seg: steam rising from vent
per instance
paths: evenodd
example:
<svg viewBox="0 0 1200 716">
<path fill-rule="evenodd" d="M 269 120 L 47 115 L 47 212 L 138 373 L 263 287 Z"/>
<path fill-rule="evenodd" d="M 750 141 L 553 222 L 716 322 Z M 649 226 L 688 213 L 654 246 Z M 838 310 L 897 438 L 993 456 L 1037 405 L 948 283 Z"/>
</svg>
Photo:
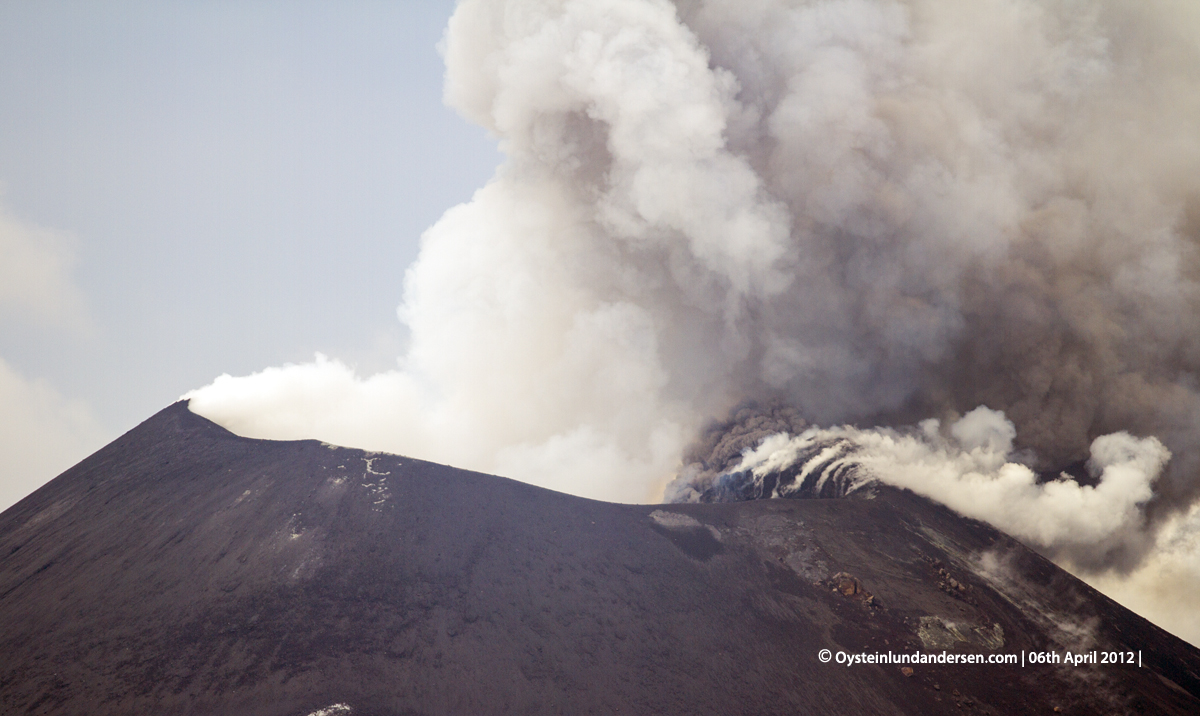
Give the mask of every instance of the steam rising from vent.
<svg viewBox="0 0 1200 716">
<path fill-rule="evenodd" d="M 720 467 L 681 459 L 691 443 L 754 467 L 768 449 L 804 451 L 797 441 L 843 440 L 864 473 L 934 497 L 1092 566 L 1152 543 L 1152 526 L 1194 501 L 1200 488 L 1200 131 L 1200 6 L 1190 0 L 988 0 L 967 4 L 952 0 L 463 0 L 451 21 L 445 40 L 447 102 L 497 136 L 508 160 L 470 203 L 453 208 L 423 236 L 421 254 L 406 276 L 402 316 L 412 341 L 397 370 L 366 377 L 331 359 L 228 377 L 190 394 L 193 409 L 244 435 L 312 437 L 497 472 L 577 494 L 621 501 L 654 500 L 686 461 L 677 487 Z M 734 434 L 703 434 L 700 428 L 748 404 L 773 406 L 763 423 Z M 1093 487 L 1032 479 L 1090 457 L 1100 483 Z M 887 426 L 804 429 L 805 424 Z"/>
<path fill-rule="evenodd" d="M 1012 451 L 1015 429 L 1002 413 L 980 406 L 951 425 L 945 435 L 936 419 L 925 420 L 917 430 L 834 428 L 810 428 L 795 436 L 780 432 L 766 437 L 755 447 L 744 451 L 738 463 L 722 474 L 685 473 L 668 488 L 668 497 L 677 501 L 693 500 L 716 501 L 753 498 L 841 496 L 878 482 L 905 488 L 936 500 L 969 517 L 987 521 L 1014 536 L 1076 566 L 1098 568 L 1132 552 L 1139 557 L 1147 542 L 1142 507 L 1152 496 L 1152 489 L 1171 453 L 1154 437 L 1138 439 L 1123 432 L 1097 437 L 1091 444 L 1087 469 L 1096 485 L 1083 485 L 1065 474 L 1045 482 Z"/>
</svg>

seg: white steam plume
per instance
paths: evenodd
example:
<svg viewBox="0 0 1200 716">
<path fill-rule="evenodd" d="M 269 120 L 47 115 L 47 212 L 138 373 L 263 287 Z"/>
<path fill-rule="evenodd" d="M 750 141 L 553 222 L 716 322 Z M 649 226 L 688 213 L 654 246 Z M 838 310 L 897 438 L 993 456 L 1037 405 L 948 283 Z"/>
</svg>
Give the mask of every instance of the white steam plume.
<svg viewBox="0 0 1200 716">
<path fill-rule="evenodd" d="M 401 317 L 411 330 L 411 345 L 396 371 L 363 378 L 333 359 L 219 380 L 189 395 L 193 409 L 245 435 L 320 438 L 501 473 L 577 494 L 629 502 L 657 498 L 699 427 L 747 400 L 787 405 L 817 424 L 905 425 L 933 416 L 945 422 L 981 404 L 1004 413 L 1013 429 L 977 436 L 993 419 L 955 423 L 948 468 L 929 471 L 921 451 L 948 450 L 932 438 L 890 437 L 910 452 L 889 473 L 968 511 L 955 490 L 987 490 L 1012 503 L 996 520 L 1050 551 L 1082 555 L 1081 534 L 1112 564 L 1128 567 L 1153 543 L 1153 527 L 1187 507 L 1200 491 L 1200 49 L 1200 5 L 1190 0 L 678 0 L 463 0 L 451 21 L 445 40 L 447 101 L 497 137 L 508 160 L 470 203 L 452 209 L 424 235 L 420 257 L 407 273 Z M 1104 477 L 1097 487 L 1031 483 L 1029 468 L 1055 471 L 1090 455 Z M 1022 459 L 1005 468 L 1008 440 Z M 975 456 L 1002 460 L 985 471 Z"/>
<path fill-rule="evenodd" d="M 877 481 L 910 490 L 945 504 L 961 514 L 987 522 L 1075 567 L 1104 566 L 1110 552 L 1146 541 L 1143 506 L 1153 497 L 1153 486 L 1172 455 L 1155 437 L 1135 438 L 1124 432 L 1097 437 L 1091 444 L 1088 469 L 1097 484 L 1085 485 L 1066 475 L 1045 482 L 1012 450 L 1016 429 L 1003 413 L 980 406 L 950 425 L 944 435 L 937 419 L 924 420 L 918 430 L 838 428 L 810 428 L 797 435 L 778 433 L 765 437 L 755 448 L 746 450 L 737 465 L 708 483 L 694 478 L 677 480 L 668 492 L 676 500 L 697 499 L 696 489 L 731 480 L 757 480 L 798 467 L 796 480 L 779 483 L 766 497 L 785 497 L 798 492 L 807 478 L 813 479 L 813 491 L 848 467 L 846 492 Z"/>
<path fill-rule="evenodd" d="M 1087 582 L 1113 599 L 1195 645 L 1200 647 L 1200 612 L 1195 605 L 1195 596 L 1200 590 L 1200 505 L 1193 505 L 1189 512 L 1170 518 L 1159 532 L 1145 560 L 1129 574 L 1109 572 L 1082 575 Z"/>
</svg>

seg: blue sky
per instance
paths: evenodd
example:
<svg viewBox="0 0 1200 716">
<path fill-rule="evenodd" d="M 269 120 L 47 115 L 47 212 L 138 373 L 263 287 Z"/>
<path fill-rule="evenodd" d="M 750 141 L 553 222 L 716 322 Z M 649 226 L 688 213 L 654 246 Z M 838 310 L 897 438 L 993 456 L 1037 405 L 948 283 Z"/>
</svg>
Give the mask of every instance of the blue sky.
<svg viewBox="0 0 1200 716">
<path fill-rule="evenodd" d="M 327 352 L 368 371 L 391 367 L 405 339 L 395 311 L 402 295 L 404 270 L 415 256 L 422 231 L 484 184 L 500 161 L 494 142 L 441 103 L 443 64 L 436 48 L 454 3 L 431 0 L 419 2 L 147 2 L 143 3 L 9 2 L 0 6 L 0 205 L 11 234 L 2 279 L 13 287 L 0 299 L 0 356 L 10 388 L 0 387 L 0 422 L 28 434 L 0 446 L 11 458 L 0 474 L 0 509 L 172 401 L 222 373 L 241 374 Z M 53 278 L 22 290 L 21 250 L 40 255 Z M 60 438 L 39 446 L 29 434 L 55 432 L 38 420 L 68 424 Z"/>
</svg>

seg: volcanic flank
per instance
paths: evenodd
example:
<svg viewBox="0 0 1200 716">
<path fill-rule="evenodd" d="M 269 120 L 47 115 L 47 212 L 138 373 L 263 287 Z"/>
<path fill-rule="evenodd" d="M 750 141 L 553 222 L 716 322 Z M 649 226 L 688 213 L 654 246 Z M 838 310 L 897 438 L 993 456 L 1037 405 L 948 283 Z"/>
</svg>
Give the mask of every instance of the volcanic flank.
<svg viewBox="0 0 1200 716">
<path fill-rule="evenodd" d="M 1200 5 L 1193 0 L 1087 2 L 1040 0 L 460 0 L 446 30 L 445 101 L 496 139 L 505 159 L 490 181 L 422 234 L 419 257 L 404 270 L 404 349 L 391 370 L 366 373 L 335 357 L 219 377 L 187 395 L 193 410 L 242 436 L 277 439 L 314 438 L 456 465 L 586 497 L 619 502 L 657 501 L 672 478 L 671 499 L 699 499 L 732 469 L 757 476 L 766 462 L 740 463 L 743 449 L 802 467 L 829 447 L 847 467 L 829 485 L 868 478 L 916 492 L 1005 531 L 1198 644 L 1200 622 L 1186 606 L 1200 588 L 1200 185 Z M 732 452 L 738 464 L 689 459 L 692 445 L 748 404 L 792 409 L 807 427 L 787 423 Z"/>
<path fill-rule="evenodd" d="M 305 441 L 279 442 L 240 438 L 176 403 L 0 514 L 0 712 L 37 714 L 156 714 L 371 715 L 469 713 L 914 713 L 1196 713 L 1200 705 L 1200 652 L 1112 602 L 1002 533 L 906 491 L 875 484 L 843 498 L 651 506 L 602 503 L 422 461 Z M 819 651 L 1005 655 L 1133 652 L 1141 663 L 1065 665 L 913 664 L 843 666 L 818 660 Z"/>
</svg>

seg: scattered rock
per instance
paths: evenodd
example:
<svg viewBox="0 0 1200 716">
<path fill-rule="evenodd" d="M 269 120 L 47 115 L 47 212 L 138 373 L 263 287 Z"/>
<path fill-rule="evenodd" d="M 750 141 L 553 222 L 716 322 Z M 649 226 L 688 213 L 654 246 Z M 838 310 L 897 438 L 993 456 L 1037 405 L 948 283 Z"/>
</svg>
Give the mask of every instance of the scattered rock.
<svg viewBox="0 0 1200 716">
<path fill-rule="evenodd" d="M 956 706 L 960 708 L 970 708 L 974 706 L 974 701 L 970 698 L 961 694 L 957 690 L 953 690 L 953 695 Z"/>
<path fill-rule="evenodd" d="M 906 677 L 910 677 L 913 676 L 913 668 L 905 666 L 900 668 L 900 672 Z"/>
<path fill-rule="evenodd" d="M 828 581 L 832 591 L 840 593 L 844 597 L 860 600 L 868 607 L 879 607 L 878 602 L 874 596 L 864 588 L 860 580 L 846 572 L 838 572 Z"/>
<path fill-rule="evenodd" d="M 844 572 L 839 572 L 832 577 L 831 581 L 835 589 L 843 595 L 848 597 L 856 594 L 865 593 L 860 581 L 848 573 Z"/>
<path fill-rule="evenodd" d="M 938 589 L 961 600 L 974 604 L 974 601 L 967 593 L 969 586 L 955 578 L 949 571 L 942 567 L 938 567 L 936 572 L 939 578 L 937 585 Z"/>
</svg>

